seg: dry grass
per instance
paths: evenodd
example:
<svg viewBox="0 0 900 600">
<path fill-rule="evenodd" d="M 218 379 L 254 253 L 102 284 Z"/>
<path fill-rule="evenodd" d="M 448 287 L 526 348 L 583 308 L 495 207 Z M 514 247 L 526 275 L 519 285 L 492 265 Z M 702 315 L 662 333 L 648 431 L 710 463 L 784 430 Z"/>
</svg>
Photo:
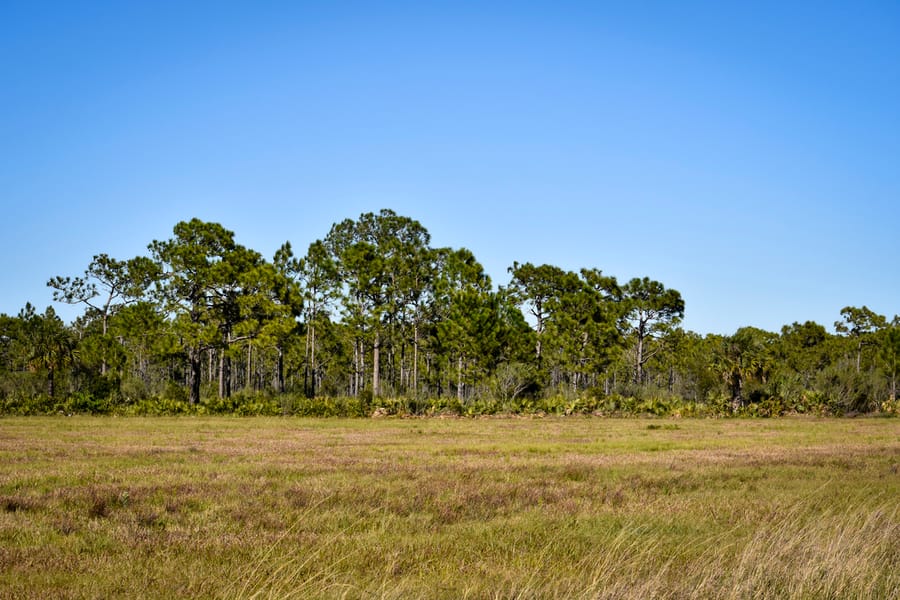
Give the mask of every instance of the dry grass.
<svg viewBox="0 0 900 600">
<path fill-rule="evenodd" d="M 30 418 L 0 420 L 0 598 L 214 597 L 219 598 L 533 598 L 887 598 L 900 596 L 900 420 L 611 420 L 584 418 L 387 420 Z"/>
</svg>

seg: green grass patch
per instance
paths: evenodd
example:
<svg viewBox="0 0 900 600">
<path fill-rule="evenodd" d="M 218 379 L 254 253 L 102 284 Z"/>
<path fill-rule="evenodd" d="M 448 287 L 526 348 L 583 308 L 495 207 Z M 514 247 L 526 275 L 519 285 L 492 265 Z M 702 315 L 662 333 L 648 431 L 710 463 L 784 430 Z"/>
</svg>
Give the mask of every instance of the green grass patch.
<svg viewBox="0 0 900 600">
<path fill-rule="evenodd" d="M 900 421 L 887 419 L 654 420 L 581 418 L 387 419 L 372 420 L 205 417 L 128 418 L 110 417 L 0 418 L 0 597 L 33 598 L 141 597 L 264 598 L 548 597 L 553 598 L 888 598 L 900 590 Z"/>
</svg>

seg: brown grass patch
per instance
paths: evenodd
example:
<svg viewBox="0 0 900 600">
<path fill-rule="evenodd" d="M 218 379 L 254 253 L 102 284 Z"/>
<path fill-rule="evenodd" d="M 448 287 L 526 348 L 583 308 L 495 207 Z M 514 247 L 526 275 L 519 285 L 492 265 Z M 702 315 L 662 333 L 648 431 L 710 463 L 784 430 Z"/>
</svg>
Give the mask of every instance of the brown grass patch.
<svg viewBox="0 0 900 600">
<path fill-rule="evenodd" d="M 406 598 L 511 597 L 590 598 L 890 597 L 900 584 L 895 565 L 900 563 L 900 420 L 664 421 L 586 419 L 310 420 L 294 419 L 71 419 L 5 419 L 0 449 L 10 460 L 0 464 L 0 597 L 199 597 Z"/>
</svg>

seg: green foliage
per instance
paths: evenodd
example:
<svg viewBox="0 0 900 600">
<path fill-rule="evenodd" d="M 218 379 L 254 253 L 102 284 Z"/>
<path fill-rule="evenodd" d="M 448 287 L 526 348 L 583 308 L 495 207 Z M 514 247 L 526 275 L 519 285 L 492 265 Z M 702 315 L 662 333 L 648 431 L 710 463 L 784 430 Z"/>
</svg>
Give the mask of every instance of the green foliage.
<svg viewBox="0 0 900 600">
<path fill-rule="evenodd" d="M 826 409 L 831 414 L 840 415 L 854 413 L 867 412 L 876 408 L 882 399 L 880 392 L 882 381 L 874 372 L 857 372 L 853 369 L 846 366 L 832 365 L 823 370 L 819 378 L 823 389 Z"/>
<path fill-rule="evenodd" d="M 316 398 L 294 397 L 291 403 L 293 415 L 309 417 L 363 417 L 370 416 L 368 402 L 358 397 L 342 397 L 338 398 L 325 396 Z"/>
<path fill-rule="evenodd" d="M 152 415 L 157 416 L 197 414 L 198 409 L 196 405 L 192 405 L 185 401 L 164 397 L 157 397 L 138 401 L 123 408 L 120 412 L 125 415 Z"/>
<path fill-rule="evenodd" d="M 881 403 L 880 409 L 885 415 L 900 416 L 900 400 L 887 400 Z"/>
<path fill-rule="evenodd" d="M 702 335 L 679 328 L 686 307 L 680 293 L 646 277 L 633 277 L 624 285 L 595 267 L 569 271 L 553 265 L 513 262 L 508 286 L 496 288 L 471 250 L 431 247 L 429 233 L 419 222 L 387 209 L 338 222 L 300 258 L 286 241 L 270 260 L 236 242 L 232 230 L 196 219 L 175 224 L 171 239 L 151 242 L 148 256 L 123 261 L 98 253 L 80 277 L 55 277 L 48 282 L 55 301 L 81 305 L 85 311 L 67 326 L 50 307 L 40 314 L 29 304 L 16 316 L 0 315 L 0 412 L 6 414 L 101 413 L 361 416 L 526 414 L 530 415 L 761 416 L 894 412 L 900 368 L 900 320 L 889 321 L 866 307 L 844 307 L 834 335 L 815 322 L 794 323 L 775 333 L 744 326 L 730 336 Z"/>
<path fill-rule="evenodd" d="M 678 290 L 668 289 L 661 283 L 645 277 L 632 279 L 622 287 L 624 314 L 623 322 L 627 325 L 626 329 L 635 340 L 634 363 L 634 382 L 641 385 L 645 382 L 645 365 L 659 349 L 650 347 L 650 342 L 669 332 L 679 324 L 684 315 L 685 304 Z"/>
<path fill-rule="evenodd" d="M 36 391 L 32 394 L 28 395 L 9 395 L 4 397 L 0 406 L 3 414 L 10 415 L 41 415 L 54 414 L 56 405 L 55 401 L 50 398 L 46 394 Z"/>
</svg>

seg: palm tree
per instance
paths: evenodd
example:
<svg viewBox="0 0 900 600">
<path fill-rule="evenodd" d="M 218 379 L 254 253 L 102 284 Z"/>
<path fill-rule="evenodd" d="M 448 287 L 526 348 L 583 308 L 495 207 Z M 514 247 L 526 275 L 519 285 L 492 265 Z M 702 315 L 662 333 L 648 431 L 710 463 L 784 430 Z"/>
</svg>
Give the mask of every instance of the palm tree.
<svg viewBox="0 0 900 600">
<path fill-rule="evenodd" d="M 43 315 L 37 315 L 32 310 L 25 313 L 26 326 L 30 339 L 31 347 L 27 363 L 34 372 L 47 372 L 48 395 L 53 399 L 56 394 L 56 375 L 72 364 L 75 352 L 75 341 L 70 331 L 56 314 L 52 307 L 48 307 Z"/>
<path fill-rule="evenodd" d="M 770 348 L 773 335 L 768 332 L 751 327 L 742 327 L 734 335 L 723 338 L 719 355 L 715 362 L 716 366 L 724 381 L 730 387 L 732 410 L 737 411 L 746 404 L 743 392 L 745 383 L 749 380 L 755 380 L 766 384 L 772 364 Z"/>
</svg>

